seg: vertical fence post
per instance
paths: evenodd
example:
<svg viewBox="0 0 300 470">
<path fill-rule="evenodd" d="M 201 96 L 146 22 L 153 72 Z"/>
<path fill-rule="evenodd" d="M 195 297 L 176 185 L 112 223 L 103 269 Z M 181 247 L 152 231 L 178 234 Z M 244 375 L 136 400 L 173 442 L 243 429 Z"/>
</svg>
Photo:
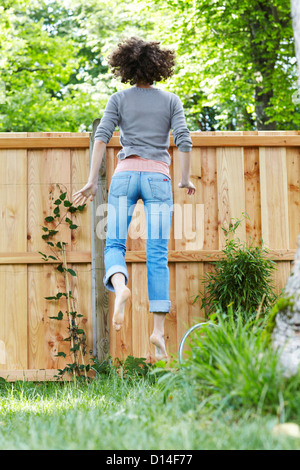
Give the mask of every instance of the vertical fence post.
<svg viewBox="0 0 300 470">
<path fill-rule="evenodd" d="M 109 352 L 109 308 L 108 293 L 103 284 L 103 278 L 105 273 L 104 258 L 105 239 L 97 237 L 97 221 L 96 216 L 99 205 L 107 203 L 106 161 L 106 154 L 104 156 L 99 173 L 98 184 L 98 189 L 91 207 L 91 230 L 92 238 L 91 242 L 92 256 L 92 294 L 93 316 L 93 343 L 94 347 L 93 354 L 99 361 L 103 361 L 107 356 Z M 93 121 L 93 128 L 90 137 L 90 161 L 91 163 L 95 131 L 101 119 L 97 119 Z"/>
</svg>

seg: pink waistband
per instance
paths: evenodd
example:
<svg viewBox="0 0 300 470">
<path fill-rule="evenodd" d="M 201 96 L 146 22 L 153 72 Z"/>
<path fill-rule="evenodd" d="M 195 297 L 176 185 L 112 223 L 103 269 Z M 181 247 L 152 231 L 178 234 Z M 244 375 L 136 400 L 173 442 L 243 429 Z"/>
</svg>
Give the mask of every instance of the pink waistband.
<svg viewBox="0 0 300 470">
<path fill-rule="evenodd" d="M 169 168 L 168 164 L 164 162 L 147 159 L 137 156 L 131 156 L 119 161 L 115 169 L 114 173 L 122 171 L 139 171 L 158 172 L 164 174 L 170 178 Z"/>
</svg>

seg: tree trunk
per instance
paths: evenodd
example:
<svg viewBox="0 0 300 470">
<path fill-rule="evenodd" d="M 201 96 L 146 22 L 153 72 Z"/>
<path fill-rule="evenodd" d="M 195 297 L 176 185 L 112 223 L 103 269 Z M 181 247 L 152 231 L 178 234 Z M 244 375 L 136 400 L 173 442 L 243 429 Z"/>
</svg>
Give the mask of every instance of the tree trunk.
<svg viewBox="0 0 300 470">
<path fill-rule="evenodd" d="M 287 376 L 296 374 L 300 366 L 300 234 L 298 237 L 298 249 L 296 255 L 292 272 L 288 280 L 284 290 L 284 297 L 281 304 L 284 308 L 278 311 L 275 320 L 275 327 L 273 331 L 273 344 L 276 349 L 280 348 L 282 352 L 281 355 L 281 362 L 285 370 Z M 300 0 L 291 0 L 291 12 L 295 43 L 295 49 L 298 67 L 298 84 L 300 92 Z"/>
<path fill-rule="evenodd" d="M 261 87 L 256 87 L 255 96 L 255 111 L 257 118 L 257 130 L 276 130 L 276 122 L 267 123 L 269 117 L 265 113 L 265 109 L 270 105 L 270 101 L 273 96 L 273 91 L 266 92 L 262 92 Z"/>
<path fill-rule="evenodd" d="M 299 0 L 291 0 L 291 13 L 293 26 L 295 45 L 295 49 L 298 67 L 298 84 L 300 89 L 300 4 Z"/>
<path fill-rule="evenodd" d="M 273 344 L 276 349 L 280 348 L 280 355 L 281 363 L 285 370 L 285 375 L 289 376 L 296 374 L 300 364 L 300 234 L 298 237 L 298 249 L 293 264 L 293 268 L 286 285 L 284 289 L 284 293 L 282 299 L 276 304 L 280 307 L 275 319 L 275 327 L 273 331 Z"/>
</svg>

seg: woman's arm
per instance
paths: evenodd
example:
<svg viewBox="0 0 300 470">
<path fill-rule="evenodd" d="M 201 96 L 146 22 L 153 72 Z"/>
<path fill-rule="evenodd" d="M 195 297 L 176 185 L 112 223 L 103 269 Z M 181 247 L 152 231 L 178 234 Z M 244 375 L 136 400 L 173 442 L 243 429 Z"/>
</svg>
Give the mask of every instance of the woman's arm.
<svg viewBox="0 0 300 470">
<path fill-rule="evenodd" d="M 80 203 L 84 204 L 89 197 L 92 202 L 97 190 L 98 176 L 107 143 L 109 142 L 117 125 L 119 120 L 118 105 L 117 93 L 114 93 L 109 99 L 106 105 L 103 115 L 94 135 L 94 142 L 90 173 L 88 183 L 80 190 L 73 194 L 73 200 L 74 204 Z"/>
<path fill-rule="evenodd" d="M 100 140 L 95 140 L 94 142 L 93 149 L 91 165 L 90 173 L 89 177 L 88 182 L 93 182 L 97 183 L 98 181 L 98 177 L 101 165 L 105 151 L 106 147 L 106 143 Z"/>
<path fill-rule="evenodd" d="M 180 163 L 181 167 L 181 181 L 178 185 L 178 187 L 183 188 L 187 188 L 187 194 L 194 194 L 196 190 L 195 186 L 193 184 L 190 180 L 191 158 L 192 141 L 190 135 L 190 133 L 187 127 L 185 117 L 183 106 L 179 97 L 175 96 L 174 101 L 173 113 L 171 119 L 171 127 L 173 131 L 174 144 L 178 147 Z"/>
<path fill-rule="evenodd" d="M 95 140 L 93 147 L 92 159 L 91 164 L 90 173 L 87 184 L 81 189 L 73 194 L 73 203 L 77 205 L 79 202 L 82 206 L 89 197 L 92 202 L 96 194 L 98 185 L 98 178 L 99 172 L 105 151 L 106 147 L 106 143 L 100 140 Z"/>
<path fill-rule="evenodd" d="M 179 156 L 181 168 L 181 181 L 178 185 L 179 188 L 186 188 L 188 189 L 187 194 L 194 194 L 196 190 L 195 186 L 193 184 L 190 180 L 191 160 L 191 151 L 187 152 L 179 151 Z"/>
</svg>

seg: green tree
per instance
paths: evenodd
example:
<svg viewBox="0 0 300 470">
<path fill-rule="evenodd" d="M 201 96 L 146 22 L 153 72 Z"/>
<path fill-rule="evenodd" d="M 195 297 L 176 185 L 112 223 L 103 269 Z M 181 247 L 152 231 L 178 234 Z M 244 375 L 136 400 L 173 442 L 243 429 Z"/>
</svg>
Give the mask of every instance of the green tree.
<svg viewBox="0 0 300 470">
<path fill-rule="evenodd" d="M 56 32 L 48 29 L 43 15 L 36 14 L 41 5 L 45 9 L 46 2 L 41 2 L 16 0 L 1 6 L 6 18 L 5 37 L 0 46 L 0 51 L 3 62 L 0 75 L 2 95 L 0 110 L 1 117 L 0 126 L 0 131 L 77 131 L 80 119 L 89 115 L 86 109 L 87 92 L 70 83 L 70 77 L 78 70 L 79 62 L 77 55 L 78 48 L 75 42 L 69 37 L 64 37 Z M 50 13 L 51 8 L 49 3 L 48 9 Z M 92 119 L 92 113 L 88 118 Z"/>
<path fill-rule="evenodd" d="M 94 118 L 100 116 L 111 92 L 116 91 L 116 84 L 108 72 L 108 67 L 104 57 L 108 45 L 113 43 L 107 38 L 118 37 L 129 24 L 119 1 L 115 9 L 113 2 L 103 2 L 75 0 L 62 2 L 55 0 L 20 0 L 2 1 L 0 9 L 0 24 L 1 28 L 0 55 L 1 66 L 0 79 L 0 132 L 19 131 L 88 131 Z M 133 32 L 134 24 L 130 32 Z"/>
<path fill-rule="evenodd" d="M 169 13 L 173 21 L 166 29 L 159 23 L 161 37 L 177 48 L 179 60 L 179 70 L 173 82 L 174 90 L 180 90 L 185 96 L 185 102 L 195 126 L 204 130 L 207 118 L 212 129 L 248 130 L 255 129 L 295 129 L 299 127 L 300 121 L 299 109 L 293 99 L 297 85 L 294 44 L 290 8 L 290 0 L 207 0 L 167 0 L 163 2 L 156 0 L 148 0 L 148 6 L 155 4 Z"/>
<path fill-rule="evenodd" d="M 299 101 L 294 97 L 297 90 L 297 72 L 290 12 L 290 0 L 172 0 L 141 0 L 125 3 L 120 0 L 64 0 L 0 0 L 0 132 L 19 131 L 90 131 L 93 119 L 101 116 L 109 95 L 125 86 L 111 76 L 107 63 L 107 55 L 122 37 L 137 35 L 147 40 L 159 40 L 165 46 L 172 46 L 177 50 L 178 63 L 175 76 L 159 86 L 179 94 L 185 106 L 188 125 L 191 130 L 205 130 L 298 129 L 300 124 Z"/>
</svg>

